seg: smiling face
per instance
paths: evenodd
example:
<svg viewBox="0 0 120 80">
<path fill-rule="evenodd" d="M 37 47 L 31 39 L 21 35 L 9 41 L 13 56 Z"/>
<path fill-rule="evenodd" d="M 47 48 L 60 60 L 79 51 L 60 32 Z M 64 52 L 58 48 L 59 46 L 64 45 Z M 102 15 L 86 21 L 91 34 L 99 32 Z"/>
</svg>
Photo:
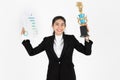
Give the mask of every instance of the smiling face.
<svg viewBox="0 0 120 80">
<path fill-rule="evenodd" d="M 54 31 L 56 35 L 60 35 L 63 34 L 64 31 L 66 26 L 65 22 L 61 19 L 57 19 L 59 20 L 56 20 L 52 26 Z"/>
</svg>

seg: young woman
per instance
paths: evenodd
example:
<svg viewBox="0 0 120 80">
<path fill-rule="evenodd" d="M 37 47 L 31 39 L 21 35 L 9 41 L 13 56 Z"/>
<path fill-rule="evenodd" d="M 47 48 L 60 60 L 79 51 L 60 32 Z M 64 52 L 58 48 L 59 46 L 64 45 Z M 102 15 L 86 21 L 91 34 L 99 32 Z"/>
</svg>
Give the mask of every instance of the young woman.
<svg viewBox="0 0 120 80">
<path fill-rule="evenodd" d="M 86 55 L 90 55 L 92 50 L 91 51 L 92 45 L 93 42 L 87 38 L 85 38 L 85 45 L 84 45 L 80 43 L 79 42 L 74 36 L 75 35 L 66 35 L 64 32 L 66 25 L 66 19 L 65 21 L 64 17 L 60 16 L 56 16 L 56 18 L 55 16 L 52 22 L 52 27 L 54 31 L 52 36 L 45 37 L 41 43 L 37 46 L 34 49 L 32 46 L 29 39 L 25 40 L 24 39 L 22 43 L 25 48 L 30 56 L 33 56 L 45 50 L 49 60 L 48 70 L 47 72 L 47 76 L 46 80 L 76 80 L 75 70 L 74 69 L 74 65 L 72 61 L 73 50 L 75 49 L 80 52 Z"/>
</svg>

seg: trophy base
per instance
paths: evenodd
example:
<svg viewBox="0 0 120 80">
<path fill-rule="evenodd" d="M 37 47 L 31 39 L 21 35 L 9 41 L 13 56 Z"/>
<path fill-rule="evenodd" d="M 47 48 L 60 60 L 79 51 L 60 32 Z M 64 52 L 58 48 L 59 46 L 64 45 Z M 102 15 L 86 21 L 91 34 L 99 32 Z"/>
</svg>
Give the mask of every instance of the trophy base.
<svg viewBox="0 0 120 80">
<path fill-rule="evenodd" d="M 82 38 L 87 37 L 90 35 L 82 35 L 79 37 L 84 37 Z"/>
<path fill-rule="evenodd" d="M 79 37 L 86 37 L 90 35 L 88 35 L 88 31 L 86 27 L 86 26 L 80 26 L 81 36 Z"/>
</svg>

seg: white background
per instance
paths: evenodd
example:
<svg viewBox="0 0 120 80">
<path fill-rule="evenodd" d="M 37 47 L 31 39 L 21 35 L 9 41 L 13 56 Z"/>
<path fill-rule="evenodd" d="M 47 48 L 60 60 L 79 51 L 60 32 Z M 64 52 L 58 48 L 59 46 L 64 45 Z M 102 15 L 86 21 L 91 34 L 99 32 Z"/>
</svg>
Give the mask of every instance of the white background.
<svg viewBox="0 0 120 80">
<path fill-rule="evenodd" d="M 48 59 L 45 52 L 43 52 L 37 55 L 30 57 L 21 43 L 22 42 L 22 38 L 20 34 L 21 28 L 20 22 L 22 15 L 26 10 L 30 9 L 34 11 L 37 17 L 37 27 L 39 31 L 39 35 L 35 38 L 30 40 L 33 47 L 36 46 L 42 41 L 43 37 L 48 36 L 52 34 L 52 30 L 51 26 L 52 18 L 57 15 L 61 15 L 65 17 L 67 21 L 67 26 L 65 32 L 68 34 L 74 34 L 79 41 L 83 43 L 84 43 L 84 39 L 79 37 L 80 35 L 79 26 L 77 22 L 78 9 L 76 6 L 76 2 L 79 1 L 83 1 L 84 7 L 84 11 L 87 15 L 89 21 L 88 23 L 90 31 L 90 38 L 94 43 L 92 49 L 92 55 L 90 56 L 86 56 L 80 53 L 75 50 L 74 53 L 73 58 L 73 62 L 75 66 L 75 69 L 77 80 L 120 80 L 120 47 L 119 49 L 120 41 L 119 35 L 120 33 L 120 23 L 119 21 L 120 17 L 120 13 L 119 6 L 120 8 L 119 0 L 0 0 L 0 80 L 46 80 L 47 68 L 48 63 Z"/>
</svg>

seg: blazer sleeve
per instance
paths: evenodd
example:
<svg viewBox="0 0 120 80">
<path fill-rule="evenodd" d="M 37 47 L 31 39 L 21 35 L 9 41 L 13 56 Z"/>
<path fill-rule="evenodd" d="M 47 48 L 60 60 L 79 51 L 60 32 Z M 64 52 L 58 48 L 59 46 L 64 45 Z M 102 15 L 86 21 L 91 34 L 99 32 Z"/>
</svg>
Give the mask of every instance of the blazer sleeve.
<svg viewBox="0 0 120 80">
<path fill-rule="evenodd" d="M 92 49 L 92 45 L 93 43 L 90 39 L 89 42 L 85 41 L 84 45 L 81 43 L 73 36 L 73 38 L 74 48 L 78 51 L 86 55 L 91 55 Z"/>
<path fill-rule="evenodd" d="M 32 46 L 29 39 L 25 40 L 22 41 L 22 43 L 29 55 L 32 56 L 37 54 L 45 50 L 45 37 L 42 42 L 37 46 L 34 48 Z"/>
</svg>

